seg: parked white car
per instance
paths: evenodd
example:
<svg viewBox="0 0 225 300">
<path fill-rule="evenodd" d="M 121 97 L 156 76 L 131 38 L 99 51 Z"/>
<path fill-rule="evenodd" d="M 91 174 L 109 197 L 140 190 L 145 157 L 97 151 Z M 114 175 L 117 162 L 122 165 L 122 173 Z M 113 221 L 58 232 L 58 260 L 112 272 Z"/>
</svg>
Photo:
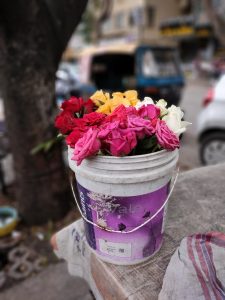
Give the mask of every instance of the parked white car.
<svg viewBox="0 0 225 300">
<path fill-rule="evenodd" d="M 225 75 L 222 75 L 221 77 L 215 85 L 214 88 L 210 89 L 203 102 L 204 107 L 199 117 L 198 122 L 198 134 L 200 147 L 199 149 L 201 162 L 205 165 L 217 164 L 218 163 L 225 162 Z"/>
</svg>

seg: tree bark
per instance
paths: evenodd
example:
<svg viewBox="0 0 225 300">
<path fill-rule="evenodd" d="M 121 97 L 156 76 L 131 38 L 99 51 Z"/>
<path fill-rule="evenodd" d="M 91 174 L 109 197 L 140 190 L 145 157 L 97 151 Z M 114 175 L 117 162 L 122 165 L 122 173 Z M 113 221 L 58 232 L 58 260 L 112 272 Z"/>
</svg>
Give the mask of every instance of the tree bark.
<svg viewBox="0 0 225 300">
<path fill-rule="evenodd" d="M 0 41 L 4 46 L 0 52 L 0 71 L 1 87 L 3 91 L 7 128 L 14 160 L 16 179 L 16 195 L 19 205 L 19 211 L 26 222 L 30 224 L 46 223 L 49 219 L 55 220 L 63 216 L 68 209 L 70 196 L 67 175 L 63 165 L 61 147 L 55 147 L 48 153 L 41 152 L 34 156 L 30 154 L 32 148 L 43 142 L 56 136 L 53 124 L 56 110 L 54 90 L 55 74 L 60 58 L 69 38 L 79 21 L 87 1 L 63 0 L 19 0 L 13 1 L 3 0 L 0 6 Z"/>
</svg>

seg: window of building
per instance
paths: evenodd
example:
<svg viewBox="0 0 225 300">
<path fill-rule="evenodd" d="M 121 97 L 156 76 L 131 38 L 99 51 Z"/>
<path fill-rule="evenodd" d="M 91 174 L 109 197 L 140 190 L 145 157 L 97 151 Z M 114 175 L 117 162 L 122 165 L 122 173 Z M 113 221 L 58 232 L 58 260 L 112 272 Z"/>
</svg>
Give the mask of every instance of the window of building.
<svg viewBox="0 0 225 300">
<path fill-rule="evenodd" d="M 131 27 L 134 26 L 134 20 L 132 12 L 129 14 L 129 24 Z"/>
<path fill-rule="evenodd" d="M 188 14 L 190 14 L 192 11 L 192 2 L 194 1 L 188 0 L 180 0 L 179 3 L 181 13 L 185 15 Z M 197 2 L 196 0 L 196 4 L 198 2 L 202 2 L 198 0 Z"/>
<path fill-rule="evenodd" d="M 118 29 L 124 28 L 125 26 L 125 17 L 124 13 L 117 13 L 115 16 L 115 27 Z"/>
<path fill-rule="evenodd" d="M 145 15 L 143 7 L 136 7 L 131 10 L 129 18 L 129 22 L 130 26 L 137 26 L 144 25 L 145 21 Z"/>
<path fill-rule="evenodd" d="M 203 1 L 201 0 L 202 1 L 198 1 L 194 2 L 194 10 L 197 15 L 199 14 L 204 10 Z"/>
<path fill-rule="evenodd" d="M 155 7 L 150 5 L 148 5 L 146 9 L 146 25 L 149 27 L 153 27 L 155 22 Z"/>
<path fill-rule="evenodd" d="M 112 30 L 112 19 L 108 18 L 110 19 L 107 19 L 107 20 L 103 22 L 102 27 L 103 32 L 106 33 Z"/>
</svg>

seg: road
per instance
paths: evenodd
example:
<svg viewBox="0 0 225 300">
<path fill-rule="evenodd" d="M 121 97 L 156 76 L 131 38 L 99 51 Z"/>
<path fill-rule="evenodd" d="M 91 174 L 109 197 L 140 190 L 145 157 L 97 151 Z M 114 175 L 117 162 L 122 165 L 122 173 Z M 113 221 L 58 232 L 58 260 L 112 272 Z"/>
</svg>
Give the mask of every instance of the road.
<svg viewBox="0 0 225 300">
<path fill-rule="evenodd" d="M 181 170 L 189 170 L 194 168 L 200 166 L 200 163 L 198 153 L 197 130 L 197 119 L 199 114 L 201 110 L 202 101 L 207 91 L 210 86 L 209 82 L 198 79 L 192 80 L 188 82 L 184 90 L 183 96 L 180 105 L 183 110 L 184 110 L 185 114 L 185 120 L 190 122 L 193 124 L 187 128 L 187 132 L 183 135 L 181 143 L 180 156 L 179 162 Z"/>
</svg>

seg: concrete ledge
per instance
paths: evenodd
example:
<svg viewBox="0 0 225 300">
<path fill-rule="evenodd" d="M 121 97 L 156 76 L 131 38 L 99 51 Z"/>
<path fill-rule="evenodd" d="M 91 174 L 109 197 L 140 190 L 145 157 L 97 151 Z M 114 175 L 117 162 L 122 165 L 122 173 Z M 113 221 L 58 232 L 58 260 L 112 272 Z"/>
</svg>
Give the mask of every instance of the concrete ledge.
<svg viewBox="0 0 225 300">
<path fill-rule="evenodd" d="M 87 245 L 84 233 L 83 223 L 80 220 L 65 228 L 56 235 L 59 256 L 67 260 L 69 269 L 72 275 L 76 276 L 79 274 L 84 277 L 92 288 L 97 300 L 103 299 L 112 300 L 150 300 L 157 299 L 162 286 L 163 278 L 168 264 L 172 255 L 183 237 L 195 233 L 213 231 L 221 231 L 225 230 L 225 164 L 211 167 L 204 167 L 180 174 L 173 194 L 170 200 L 168 208 L 164 242 L 162 248 L 155 256 L 145 263 L 133 266 L 118 266 L 102 262 L 92 253 Z"/>
</svg>

